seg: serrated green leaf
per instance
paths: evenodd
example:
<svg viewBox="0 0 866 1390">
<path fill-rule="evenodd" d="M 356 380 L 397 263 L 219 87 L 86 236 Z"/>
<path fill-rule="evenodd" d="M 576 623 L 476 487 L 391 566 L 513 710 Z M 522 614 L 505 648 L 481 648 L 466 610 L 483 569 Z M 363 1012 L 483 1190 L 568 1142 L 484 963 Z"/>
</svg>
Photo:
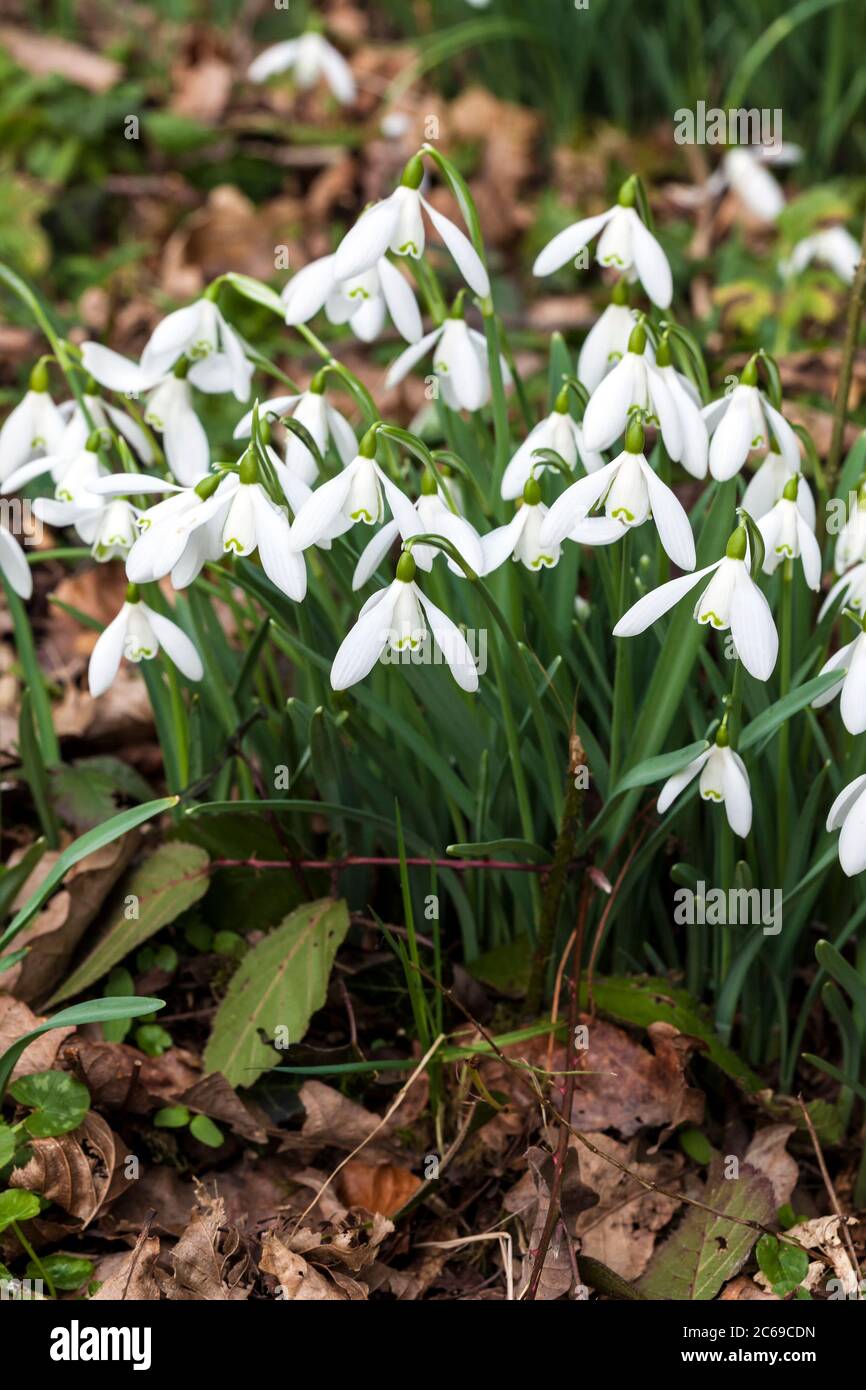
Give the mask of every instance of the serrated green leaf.
<svg viewBox="0 0 866 1390">
<path fill-rule="evenodd" d="M 271 933 L 246 955 L 232 978 L 225 997 L 218 1010 L 204 1056 L 206 1074 L 219 1070 L 232 1085 L 250 1086 L 262 1073 L 281 1060 L 273 1048 L 259 1037 L 260 1032 L 272 1040 L 278 1027 L 285 1028 L 289 1044 L 301 1042 L 313 1013 L 323 1005 L 333 959 L 348 930 L 348 912 L 345 902 L 323 899 L 296 909 Z"/>
<path fill-rule="evenodd" d="M 163 927 L 172 922 L 205 894 L 209 885 L 209 856 L 200 847 L 175 840 L 159 847 L 124 880 L 120 891 L 120 903 L 99 943 L 84 961 L 65 981 L 49 1002 L 53 1004 L 80 992 L 107 974 L 115 965 Z M 138 898 L 138 917 L 127 918 L 126 902 L 131 897 Z"/>
</svg>

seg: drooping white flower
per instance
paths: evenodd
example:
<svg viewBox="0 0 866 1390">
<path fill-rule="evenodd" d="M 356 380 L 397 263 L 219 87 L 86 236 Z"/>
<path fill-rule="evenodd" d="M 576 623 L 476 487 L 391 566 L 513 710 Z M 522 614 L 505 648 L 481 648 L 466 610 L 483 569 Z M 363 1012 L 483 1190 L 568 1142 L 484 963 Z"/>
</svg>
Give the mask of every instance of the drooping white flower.
<svg viewBox="0 0 866 1390">
<path fill-rule="evenodd" d="M 578 459 L 589 474 L 604 466 L 604 459 L 601 454 L 586 447 L 582 427 L 570 417 L 568 406 L 568 392 L 566 387 L 558 396 L 553 411 L 533 428 L 508 463 L 502 478 L 501 496 L 509 501 L 520 496 L 530 476 L 541 473 L 551 466 L 533 458 L 535 451 L 543 449 L 552 450 L 561 456 L 570 469 L 574 469 Z"/>
<path fill-rule="evenodd" d="M 637 325 L 632 331 L 626 353 L 592 393 L 584 414 L 583 434 L 586 447 L 592 450 L 603 450 L 610 447 L 625 432 L 628 421 L 635 412 L 640 412 L 647 422 L 658 425 L 668 455 L 677 462 L 683 455 L 683 427 L 678 407 L 663 376 L 647 353 L 647 334 L 643 325 Z"/>
<path fill-rule="evenodd" d="M 135 663 L 155 658 L 161 646 L 187 680 L 200 681 L 204 673 L 201 659 L 193 642 L 173 621 L 157 613 L 140 599 L 136 585 L 129 585 L 127 597 L 120 611 L 99 636 L 90 658 L 88 678 L 91 695 L 96 697 L 104 693 L 115 680 L 122 658 Z"/>
<path fill-rule="evenodd" d="M 637 322 L 637 315 L 626 303 L 627 288 L 625 280 L 620 280 L 614 288 L 611 302 L 600 316 L 586 337 L 579 353 L 577 371 L 578 378 L 591 394 L 627 351 L 630 337 Z M 652 345 L 647 344 L 647 353 L 654 361 Z"/>
<path fill-rule="evenodd" d="M 385 382 L 386 390 L 400 383 L 416 364 L 434 347 L 433 366 L 444 402 L 450 409 L 475 411 L 486 405 L 490 398 L 490 383 L 486 342 L 483 335 L 468 327 L 462 317 L 449 317 L 438 327 L 401 353 L 389 369 Z M 512 377 L 503 357 L 501 367 L 504 386 L 510 386 Z"/>
<path fill-rule="evenodd" d="M 852 735 L 866 732 L 866 634 L 861 630 L 853 641 L 843 646 L 832 655 L 822 668 L 820 674 L 836 671 L 840 674 L 838 682 L 832 685 L 812 702 L 812 708 L 820 708 L 830 703 L 841 693 L 840 710 L 845 727 Z"/>
<path fill-rule="evenodd" d="M 866 557 L 866 490 L 862 490 L 857 499 L 838 535 L 834 553 L 834 568 L 837 574 L 842 575 L 850 566 L 861 563 Z"/>
<path fill-rule="evenodd" d="M 832 607 L 841 594 L 842 602 L 840 607 L 847 607 L 859 615 L 866 615 L 866 563 L 861 562 L 849 570 L 836 581 L 828 592 L 817 617 L 819 622 Z"/>
<path fill-rule="evenodd" d="M 603 213 L 577 221 L 553 238 L 536 259 L 533 268 L 534 276 L 547 276 L 570 261 L 601 232 L 595 256 L 599 265 L 616 268 L 630 279 L 639 279 L 650 299 L 661 308 L 666 308 L 671 304 L 673 289 L 671 270 L 666 255 L 656 239 L 643 222 L 634 207 L 635 187 L 633 180 L 627 180 L 621 189 L 618 203 Z"/>
<path fill-rule="evenodd" d="M 40 362 L 32 373 L 28 389 L 21 401 L 12 410 L 0 428 L 0 483 L 37 456 L 57 453 L 66 427 L 63 418 L 48 391 L 47 368 Z"/>
<path fill-rule="evenodd" d="M 323 537 L 330 538 L 356 523 L 375 525 L 383 520 L 386 500 L 404 538 L 419 534 L 421 528 L 415 507 L 396 485 L 390 480 L 375 460 L 375 431 L 369 431 L 361 441 L 357 455 L 338 475 L 317 487 L 298 512 L 291 527 L 291 544 L 295 550 L 301 551 L 319 542 Z"/>
<path fill-rule="evenodd" d="M 186 588 L 199 573 L 205 562 L 218 560 L 222 554 L 222 528 L 236 481 L 229 473 L 210 474 L 193 487 L 182 487 L 163 478 L 144 474 L 121 474 L 102 477 L 91 484 L 92 493 L 103 498 L 133 495 L 167 495 L 160 501 L 140 511 L 137 516 L 139 531 L 126 559 L 127 575 L 131 582 L 140 584 L 157 581 L 170 573 L 174 589 Z"/>
<path fill-rule="evenodd" d="M 813 531 L 808 525 L 797 504 L 799 478 L 795 475 L 785 486 L 783 495 L 773 507 L 757 524 L 765 546 L 763 571 L 768 574 L 774 573 L 779 564 L 788 559 L 801 558 L 805 580 L 811 589 L 816 590 L 820 587 L 822 564 L 820 547 Z"/>
<path fill-rule="evenodd" d="M 221 540 L 223 551 L 242 557 L 250 555 L 256 550 L 266 575 L 282 592 L 298 603 L 305 597 L 307 583 L 306 566 L 302 553 L 291 545 L 289 521 L 286 512 L 272 500 L 259 480 L 258 464 L 251 450 L 241 459 L 239 475 L 234 475 L 226 482 L 226 494 L 231 499 L 222 525 Z"/>
<path fill-rule="evenodd" d="M 634 422 L 628 429 L 625 448 L 613 462 L 570 485 L 553 504 L 541 528 L 540 543 L 549 548 L 573 533 L 578 523 L 585 521 L 591 508 L 602 499 L 607 518 L 620 524 L 624 529 L 641 525 L 652 515 L 662 546 L 673 561 L 682 569 L 691 570 L 695 563 L 694 541 L 687 515 L 673 491 L 664 484 L 647 462 L 643 454 L 644 436 L 642 427 Z"/>
<path fill-rule="evenodd" d="M 700 772 L 700 794 L 703 799 L 724 805 L 728 822 L 734 833 L 745 839 L 751 830 L 752 810 L 749 776 L 742 758 L 728 746 L 726 729 L 720 728 L 716 736 L 716 742 L 665 783 L 658 797 L 657 808 L 660 814 L 664 813 Z"/>
<path fill-rule="evenodd" d="M 348 279 L 337 280 L 335 270 L 335 255 L 330 255 L 312 262 L 296 273 L 281 291 L 287 325 L 294 326 L 304 324 L 323 308 L 330 322 L 334 324 L 348 323 L 358 338 L 365 342 L 372 342 L 382 333 L 387 311 L 399 333 L 410 343 L 418 342 L 423 331 L 420 313 L 413 291 L 404 275 L 384 256 L 368 269 Z"/>
<path fill-rule="evenodd" d="M 145 464 L 152 462 L 153 452 L 147 437 L 138 424 L 126 412 L 86 393 L 83 398 L 84 408 L 76 401 L 65 402 L 57 409 L 64 426 L 52 453 L 37 452 L 37 456 L 21 464 L 3 478 L 0 492 L 7 494 L 15 492 L 36 478 L 49 472 L 54 483 L 58 500 L 75 501 L 82 488 L 101 471 L 96 451 L 100 446 L 102 433 L 115 428 L 126 440 Z"/>
<path fill-rule="evenodd" d="M 73 526 L 84 543 L 90 545 L 93 558 L 100 563 L 116 558 L 125 558 L 138 536 L 136 525 L 137 510 L 127 498 L 110 498 L 91 493 L 85 493 L 76 501 L 59 501 L 55 499 L 38 498 L 33 501 L 33 513 L 41 520 L 52 526 L 59 527 Z"/>
<path fill-rule="evenodd" d="M 656 371 L 668 390 L 679 420 L 682 441 L 679 461 L 694 478 L 703 479 L 707 474 L 709 443 L 707 428 L 701 413 L 700 397 L 691 382 L 673 366 L 668 340 L 663 337 L 656 354 Z"/>
<path fill-rule="evenodd" d="M 866 866 L 866 773 L 857 777 L 845 787 L 832 804 L 827 819 L 826 828 L 829 833 L 841 828 L 838 850 L 841 867 L 847 876 L 853 876 L 862 872 Z"/>
<path fill-rule="evenodd" d="M 179 360 L 173 371 L 156 378 L 132 360 L 95 342 L 85 342 L 82 346 L 82 364 L 94 379 L 106 388 L 131 394 L 146 393 L 144 417 L 146 423 L 162 435 L 167 461 L 174 477 L 182 486 L 191 486 L 208 472 L 210 452 L 206 433 L 193 406 L 191 385 L 186 378 L 185 364 Z"/>
<path fill-rule="evenodd" d="M 273 397 L 260 405 L 260 419 L 276 420 L 288 414 L 309 432 L 322 456 L 332 441 L 342 464 L 349 464 L 357 455 L 358 443 L 354 430 L 342 414 L 325 400 L 325 373 L 317 373 L 307 390 L 298 395 Z M 286 429 L 285 467 L 309 486 L 318 478 L 319 469 L 315 457 L 301 437 Z M 248 411 L 234 429 L 234 439 L 249 438 L 252 426 L 252 411 Z"/>
<path fill-rule="evenodd" d="M 532 571 L 555 567 L 561 556 L 561 545 L 558 541 L 548 542 L 544 539 L 544 525 L 550 511 L 541 500 L 540 486 L 534 478 L 528 478 L 523 490 L 522 501 L 511 521 L 481 537 L 484 559 L 484 567 L 481 573 L 488 576 L 510 558 Z M 607 545 L 619 540 L 623 534 L 621 524 L 604 517 L 594 517 L 578 521 L 568 534 L 568 538 L 578 543 L 593 545 Z"/>
<path fill-rule="evenodd" d="M 797 468 L 792 468 L 780 454 L 771 451 L 764 458 L 747 484 L 742 503 L 743 508 L 756 522 L 768 513 L 781 497 L 788 482 L 797 475 Z M 816 511 L 814 497 L 806 480 L 801 475 L 797 495 L 797 505 L 810 529 L 814 531 L 816 526 Z"/>
<path fill-rule="evenodd" d="M 470 693 L 478 689 L 478 674 L 469 646 L 456 624 L 427 598 L 415 582 L 415 563 L 410 554 L 404 553 L 398 562 L 396 578 L 390 585 L 374 594 L 363 607 L 357 621 L 340 646 L 331 669 L 331 685 L 334 690 L 345 689 L 365 678 L 386 649 L 397 652 L 418 650 L 430 634 L 459 686 Z"/>
<path fill-rule="evenodd" d="M 449 506 L 436 479 L 425 471 L 421 483 L 421 493 L 414 505 L 417 521 L 413 534 L 431 534 L 440 535 L 450 542 L 477 575 L 483 573 L 484 558 L 481 539 L 473 526 Z M 360 556 L 353 575 L 352 590 L 360 590 L 375 571 L 399 536 L 405 543 L 412 535 L 402 535 L 399 520 L 393 519 L 384 524 L 368 543 Z M 437 555 L 442 554 L 438 547 L 425 543 L 416 543 L 412 548 L 412 554 L 419 569 L 429 572 Z M 463 572 L 450 557 L 447 562 L 452 571 L 462 576 Z M 454 500 L 449 490 L 450 501 Z"/>
<path fill-rule="evenodd" d="M 5 480 L 0 488 L 0 493 L 7 494 L 15 492 L 37 477 L 49 473 L 55 486 L 55 500 L 85 507 L 93 502 L 90 493 L 91 486 L 104 472 L 96 450 L 96 439 L 92 439 L 69 454 L 61 453 L 46 456 L 21 466 Z"/>
<path fill-rule="evenodd" d="M 227 322 L 214 301 L 206 296 L 170 314 L 159 323 L 145 346 L 140 359 L 140 366 L 144 379 L 156 383 L 170 372 L 181 357 L 186 357 L 191 364 L 188 373 L 189 383 L 206 393 L 219 394 L 231 391 L 240 402 L 249 398 L 253 364 L 247 359 L 244 344 L 239 336 Z"/>
<path fill-rule="evenodd" d="M 703 409 L 702 414 L 710 435 L 709 471 L 718 481 L 725 481 L 739 472 L 752 450 L 767 449 L 779 454 L 792 474 L 800 471 L 800 449 L 796 435 L 782 414 L 777 411 L 757 385 L 757 372 L 754 362 L 750 361 L 746 366 L 737 385 L 732 391 Z"/>
<path fill-rule="evenodd" d="M 725 555 L 711 565 L 668 582 L 641 598 L 619 620 L 613 630 L 614 637 L 629 637 L 641 633 L 677 603 L 709 574 L 714 576 L 700 594 L 692 614 L 698 623 L 710 625 L 718 632 L 730 629 L 737 654 L 743 665 L 756 679 L 766 681 L 774 668 L 778 651 L 778 635 L 769 605 L 764 595 L 751 578 L 747 562 L 747 534 L 744 527 L 738 527 L 729 539 Z"/>
<path fill-rule="evenodd" d="M 376 266 L 388 250 L 398 255 L 420 259 L 425 249 L 425 230 L 422 211 L 426 213 L 455 262 L 466 283 L 480 298 L 488 298 L 490 291 L 489 277 L 479 255 L 466 235 L 452 222 L 438 211 L 421 195 L 420 188 L 424 172 L 421 157 L 416 155 L 406 166 L 401 184 L 386 198 L 367 208 L 340 243 L 335 256 L 334 271 L 339 282 L 351 280 Z"/>
<path fill-rule="evenodd" d="M 706 185 L 706 191 L 712 195 L 730 187 L 734 191 L 752 215 L 766 222 L 774 222 L 785 207 L 784 193 L 766 165 L 781 166 L 795 162 L 800 158 L 800 149 L 790 143 L 734 148 L 727 151 L 721 164 Z"/>
<path fill-rule="evenodd" d="M 343 56 L 321 33 L 311 30 L 294 39 L 280 42 L 262 51 L 248 68 L 248 77 L 255 82 L 264 82 L 276 74 L 290 70 L 298 86 L 303 90 L 311 88 L 320 78 L 324 79 L 337 101 L 344 105 L 352 105 L 357 95 L 356 83 L 349 65 Z"/>
<path fill-rule="evenodd" d="M 22 548 L 16 538 L 6 527 L 0 526 L 0 568 L 14 592 L 27 601 L 31 596 L 33 587 L 31 570 Z"/>
<path fill-rule="evenodd" d="M 852 284 L 861 256 L 861 246 L 844 226 L 835 226 L 819 230 L 796 243 L 789 258 L 780 262 L 779 268 L 783 277 L 787 279 L 800 274 L 813 261 L 828 267 L 846 284 Z"/>
</svg>

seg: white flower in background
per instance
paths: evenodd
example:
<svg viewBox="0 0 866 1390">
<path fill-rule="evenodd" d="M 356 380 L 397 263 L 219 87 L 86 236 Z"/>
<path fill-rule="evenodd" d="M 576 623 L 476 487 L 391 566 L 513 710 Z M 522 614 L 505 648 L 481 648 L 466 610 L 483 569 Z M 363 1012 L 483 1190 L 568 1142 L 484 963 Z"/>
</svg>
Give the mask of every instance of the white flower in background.
<svg viewBox="0 0 866 1390">
<path fill-rule="evenodd" d="M 421 529 L 415 507 L 396 485 L 390 480 L 375 460 L 376 441 L 374 432 L 370 431 L 362 439 L 357 456 L 335 477 L 320 485 L 298 512 L 291 527 L 291 545 L 298 552 L 320 542 L 322 538 L 330 538 L 356 523 L 375 525 L 383 520 L 386 500 L 404 538 L 418 534 Z"/>
<path fill-rule="evenodd" d="M 866 614 L 866 563 L 861 562 L 842 575 L 829 590 L 818 615 L 819 622 L 832 607 L 837 598 L 841 595 L 842 599 L 841 608 L 847 607 L 859 615 Z"/>
<path fill-rule="evenodd" d="M 12 410 L 0 428 L 0 483 L 37 456 L 57 453 L 66 427 L 63 418 L 48 392 L 48 375 L 46 365 L 40 362 L 31 374 L 28 390 L 20 402 Z"/>
<path fill-rule="evenodd" d="M 501 497 L 511 500 L 521 496 L 526 483 L 533 474 L 540 474 L 552 465 L 533 459 L 534 452 L 541 449 L 549 449 L 560 455 L 570 469 L 574 469 L 579 459 L 587 473 L 595 471 L 604 466 L 605 461 L 601 454 L 586 448 L 582 427 L 571 418 L 568 408 L 568 389 L 564 388 L 557 398 L 553 411 L 531 430 L 506 467 L 501 484 Z"/>
<path fill-rule="evenodd" d="M 386 198 L 366 209 L 341 242 L 336 252 L 334 270 L 340 283 L 352 279 L 376 266 L 389 249 L 395 254 L 420 259 L 425 249 L 425 231 L 422 210 L 427 214 L 469 287 L 482 299 L 490 294 L 489 277 L 481 259 L 468 238 L 457 226 L 433 207 L 419 192 L 424 173 L 422 158 L 417 155 L 406 166 L 401 184 Z"/>
<path fill-rule="evenodd" d="M 866 557 L 866 489 L 858 497 L 856 506 L 851 511 L 837 538 L 834 554 L 834 568 L 837 574 L 842 575 L 850 566 L 861 563 Z"/>
<path fill-rule="evenodd" d="M 418 342 L 423 332 L 421 316 L 413 291 L 404 275 L 383 255 L 372 267 L 348 279 L 337 281 L 334 267 L 336 256 L 330 255 L 312 262 L 296 273 L 281 291 L 287 325 L 294 326 L 304 324 L 323 308 L 331 324 L 348 323 L 358 338 L 365 342 L 372 342 L 382 333 L 387 311 L 399 333 L 409 343 Z"/>
<path fill-rule="evenodd" d="M 638 321 L 636 312 L 627 306 L 627 288 L 625 280 L 620 280 L 614 288 L 611 302 L 600 316 L 585 338 L 578 357 L 577 377 L 591 395 L 611 369 L 619 362 L 626 352 L 631 334 Z M 649 343 L 646 350 L 650 360 L 655 360 L 652 347 Z"/>
<path fill-rule="evenodd" d="M 846 875 L 853 876 L 863 871 L 866 866 L 866 773 L 857 777 L 845 787 L 832 804 L 827 818 L 826 829 L 830 832 L 841 829 L 838 847 L 840 864 Z"/>
<path fill-rule="evenodd" d="M 482 537 L 481 541 L 484 557 L 484 567 L 481 573 L 487 575 L 499 568 L 507 559 L 512 558 L 532 571 L 555 567 L 561 556 L 561 544 L 557 542 L 547 543 L 542 536 L 545 521 L 550 512 L 541 499 L 540 486 L 534 478 L 529 478 L 523 489 L 522 502 L 511 521 Z M 607 545 L 619 540 L 623 533 L 619 522 L 600 517 L 579 520 L 567 536 L 575 542 L 592 545 Z"/>
<path fill-rule="evenodd" d="M 173 475 L 181 485 L 191 486 L 208 472 L 210 452 L 207 436 L 193 406 L 191 385 L 186 378 L 186 362 L 179 360 L 174 369 L 154 380 L 152 373 L 145 372 L 140 365 L 118 353 L 94 342 L 85 342 L 82 346 L 82 364 L 95 380 L 108 389 L 129 394 L 147 393 L 144 409 L 144 419 L 147 425 L 161 434 L 167 460 Z"/>
<path fill-rule="evenodd" d="M 206 296 L 170 314 L 160 322 L 145 346 L 140 359 L 140 368 L 145 380 L 158 381 L 170 372 L 181 357 L 189 359 L 188 381 L 204 393 L 217 394 L 232 392 L 239 401 L 246 401 L 250 393 L 250 384 L 254 366 L 247 360 L 244 342 L 222 315 L 215 302 Z"/>
<path fill-rule="evenodd" d="M 631 333 L 627 352 L 593 392 L 584 414 L 583 431 L 585 446 L 591 450 L 606 450 L 623 434 L 633 413 L 638 410 L 648 422 L 658 425 L 669 458 L 679 461 L 683 450 L 683 427 L 678 408 L 665 379 L 647 354 L 647 334 L 643 325 L 637 325 Z"/>
<path fill-rule="evenodd" d="M 357 456 L 358 444 L 354 430 L 342 414 L 327 402 L 324 393 L 325 373 L 318 373 L 313 379 L 308 390 L 297 395 L 275 397 L 260 404 L 260 419 L 275 419 L 287 414 L 307 429 L 323 457 L 332 441 L 342 464 L 348 464 Z M 286 430 L 285 467 L 309 486 L 317 479 L 319 471 L 315 457 L 301 438 L 290 430 Z M 252 411 L 245 414 L 236 426 L 233 438 L 238 439 L 249 437 L 252 426 Z"/>
<path fill-rule="evenodd" d="M 812 708 L 820 708 L 830 703 L 841 693 L 840 711 L 845 728 L 852 734 L 859 734 L 866 731 L 866 634 L 861 630 L 853 641 L 842 647 L 829 658 L 819 674 L 838 671 L 840 679 L 812 702 Z"/>
<path fill-rule="evenodd" d="M 358 591 L 375 571 L 399 536 L 405 543 L 414 534 L 439 534 L 449 541 L 476 574 L 483 573 L 484 558 L 481 539 L 473 526 L 449 506 L 435 478 L 426 470 L 421 479 L 421 493 L 414 505 L 417 520 L 414 531 L 408 535 L 402 534 L 399 522 L 395 518 L 385 524 L 371 539 L 360 556 L 353 575 L 352 588 Z M 412 554 L 419 569 L 429 572 L 437 555 L 444 553 L 432 544 L 418 543 L 412 546 Z M 448 568 L 462 576 L 464 571 L 448 557 Z"/>
<path fill-rule="evenodd" d="M 759 680 L 767 680 L 775 665 L 778 649 L 778 636 L 768 601 L 750 576 L 747 560 L 747 534 L 744 527 L 738 527 L 729 539 L 725 555 L 708 567 L 665 583 L 639 600 L 619 620 L 613 630 L 614 637 L 631 637 L 644 631 L 677 603 L 709 574 L 714 574 L 695 604 L 693 615 L 697 623 L 711 625 L 717 632 L 730 629 L 737 655 L 747 671 Z"/>
<path fill-rule="evenodd" d="M 55 486 L 55 500 L 85 506 L 93 503 L 90 494 L 91 485 L 106 471 L 102 468 L 96 449 L 98 436 L 68 454 L 49 455 L 22 466 L 7 478 L 0 487 L 0 493 L 9 494 L 18 490 L 37 477 L 49 473 Z"/>
<path fill-rule="evenodd" d="M 33 586 L 31 568 L 18 541 L 6 527 L 0 526 L 0 568 L 14 592 L 26 600 L 30 598 Z"/>
<path fill-rule="evenodd" d="M 310 30 L 298 38 L 277 43 L 262 51 L 248 68 L 248 78 L 255 82 L 265 82 L 273 75 L 291 70 L 295 81 L 302 90 L 310 89 L 320 78 L 324 79 L 337 101 L 344 105 L 352 105 L 357 95 L 356 84 L 350 67 L 343 55 L 321 34 Z"/>
<path fill-rule="evenodd" d="M 821 582 L 822 563 L 820 547 L 814 533 L 797 505 L 799 479 L 795 476 L 785 486 L 783 495 L 773 507 L 757 524 L 765 546 L 763 573 L 773 574 L 780 563 L 789 559 L 801 558 L 805 580 L 810 588 L 817 591 Z"/>
<path fill-rule="evenodd" d="M 781 188 L 766 166 L 770 164 L 778 167 L 797 162 L 801 154 L 799 147 L 787 144 L 734 148 L 727 151 L 719 168 L 705 185 L 705 192 L 711 196 L 729 188 L 734 191 L 748 210 L 757 218 L 766 222 L 774 222 L 785 207 L 785 199 Z"/>
<path fill-rule="evenodd" d="M 404 379 L 412 368 L 433 348 L 433 366 L 444 402 L 450 409 L 475 411 L 486 405 L 490 398 L 490 383 L 485 336 L 468 327 L 461 317 L 449 317 L 438 327 L 401 353 L 391 366 L 385 380 L 385 389 L 390 389 Z M 504 386 L 510 386 L 512 378 L 504 357 L 500 362 Z"/>
<path fill-rule="evenodd" d="M 774 408 L 757 384 L 757 370 L 753 360 L 746 365 L 737 385 L 732 391 L 703 409 L 702 414 L 710 435 L 709 468 L 712 477 L 725 482 L 740 471 L 752 450 L 765 449 L 780 455 L 791 474 L 798 473 L 800 468 L 800 449 L 796 435 L 782 414 Z"/>
<path fill-rule="evenodd" d="M 766 456 L 748 482 L 742 501 L 742 507 L 756 522 L 769 512 L 783 494 L 786 484 L 797 475 L 798 459 L 796 467 L 792 467 L 780 454 L 771 451 Z M 814 497 L 805 479 L 800 476 L 797 497 L 797 505 L 810 529 L 814 531 L 816 527 L 816 511 Z"/>
<path fill-rule="evenodd" d="M 415 582 L 415 563 L 410 554 L 404 553 L 398 562 L 396 578 L 389 586 L 376 592 L 363 607 L 357 621 L 340 646 L 331 669 L 331 685 L 334 690 L 345 689 L 366 677 L 386 648 L 397 652 L 418 650 L 430 633 L 459 687 L 473 693 L 478 687 L 478 673 L 470 650 L 463 635 L 451 619 L 426 597 Z"/>
<path fill-rule="evenodd" d="M 802 239 L 795 245 L 789 258 L 779 263 L 780 274 L 787 279 L 800 274 L 813 261 L 828 267 L 846 284 L 852 284 L 861 256 L 861 246 L 843 225 L 820 230 Z"/>
<path fill-rule="evenodd" d="M 631 280 L 639 279 L 651 301 L 663 309 L 671 304 L 673 289 L 672 276 L 667 257 L 656 239 L 643 222 L 634 207 L 635 183 L 630 179 L 621 187 L 618 203 L 603 213 L 580 220 L 555 236 L 538 256 L 533 267 L 533 275 L 546 276 L 561 268 L 601 232 L 596 252 L 597 264 L 617 269 Z"/>
<path fill-rule="evenodd" d="M 138 536 L 136 524 L 138 510 L 125 498 L 111 498 L 85 493 L 76 501 L 59 501 L 55 499 L 38 498 L 33 501 L 33 512 L 41 520 L 53 527 L 73 526 L 84 543 L 90 545 L 93 558 L 102 563 L 114 558 L 125 558 Z"/>
<path fill-rule="evenodd" d="M 118 614 L 99 636 L 90 658 L 88 676 L 90 692 L 95 697 L 104 693 L 116 678 L 122 657 L 134 663 L 155 658 L 161 646 L 187 680 L 200 681 L 204 673 L 201 659 L 193 642 L 174 622 L 157 613 L 141 600 L 136 585 L 129 585 L 125 602 Z"/>
<path fill-rule="evenodd" d="M 656 475 L 644 456 L 644 431 L 636 421 L 628 429 L 625 449 L 613 462 L 570 485 L 553 504 L 541 529 L 540 541 L 545 548 L 559 543 L 573 532 L 578 523 L 585 521 L 591 508 L 602 499 L 607 518 L 620 524 L 625 529 L 643 524 L 651 513 L 662 545 L 668 555 L 680 568 L 691 570 L 695 563 L 694 541 L 687 515 L 672 490 Z"/>
<path fill-rule="evenodd" d="M 729 824 L 734 833 L 743 838 L 747 837 L 751 828 L 752 810 L 749 776 L 742 758 L 728 746 L 726 730 L 722 726 L 716 734 L 716 742 L 665 783 L 658 797 L 657 806 L 659 814 L 663 814 L 700 772 L 700 794 L 703 799 L 723 804 Z"/>
</svg>

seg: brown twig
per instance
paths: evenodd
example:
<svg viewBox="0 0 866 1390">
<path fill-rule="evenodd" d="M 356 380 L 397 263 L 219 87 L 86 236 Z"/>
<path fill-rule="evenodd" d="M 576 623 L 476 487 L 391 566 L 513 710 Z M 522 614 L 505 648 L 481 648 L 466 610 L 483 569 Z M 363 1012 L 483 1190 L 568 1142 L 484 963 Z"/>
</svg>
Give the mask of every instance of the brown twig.
<svg viewBox="0 0 866 1390">
<path fill-rule="evenodd" d="M 797 1100 L 813 1145 L 821 1175 L 834 1213 L 840 1222 L 840 1231 L 858 1279 L 858 1283 L 862 1283 L 861 1271 L 851 1236 L 833 1184 L 828 1171 L 818 1136 L 813 1122 L 803 1098 L 802 1094 L 798 1094 Z"/>
<path fill-rule="evenodd" d="M 337 859 L 296 859 L 268 860 L 251 857 L 241 859 L 219 858 L 211 861 L 210 870 L 215 871 L 220 868 L 249 867 L 260 870 L 290 868 L 299 868 L 331 871 L 356 866 L 398 867 L 401 863 L 400 858 L 391 856 L 358 856 L 350 855 Z M 458 859 L 417 856 L 406 858 L 403 862 L 409 867 L 420 867 L 429 868 L 433 866 L 464 871 L 480 869 L 544 874 L 550 870 L 550 864 L 529 864 L 521 862 L 486 859 Z"/>
</svg>

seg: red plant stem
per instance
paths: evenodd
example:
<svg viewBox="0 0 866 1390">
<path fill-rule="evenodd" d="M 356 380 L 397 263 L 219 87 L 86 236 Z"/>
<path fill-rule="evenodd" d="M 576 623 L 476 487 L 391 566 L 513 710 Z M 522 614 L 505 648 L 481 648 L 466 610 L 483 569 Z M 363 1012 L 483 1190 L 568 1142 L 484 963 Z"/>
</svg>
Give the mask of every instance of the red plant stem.
<svg viewBox="0 0 866 1390">
<path fill-rule="evenodd" d="M 355 866 L 399 866 L 402 861 L 397 857 L 347 856 L 340 859 L 322 860 L 263 860 L 252 857 L 240 859 L 220 858 L 211 861 L 210 870 L 234 867 L 248 867 L 259 869 L 293 868 L 335 870 Z M 477 859 L 428 858 L 419 856 L 406 858 L 405 863 L 411 867 L 438 867 L 455 869 L 459 871 L 483 869 L 544 874 L 550 870 L 551 864 L 527 864 L 519 862 Z"/>
</svg>

